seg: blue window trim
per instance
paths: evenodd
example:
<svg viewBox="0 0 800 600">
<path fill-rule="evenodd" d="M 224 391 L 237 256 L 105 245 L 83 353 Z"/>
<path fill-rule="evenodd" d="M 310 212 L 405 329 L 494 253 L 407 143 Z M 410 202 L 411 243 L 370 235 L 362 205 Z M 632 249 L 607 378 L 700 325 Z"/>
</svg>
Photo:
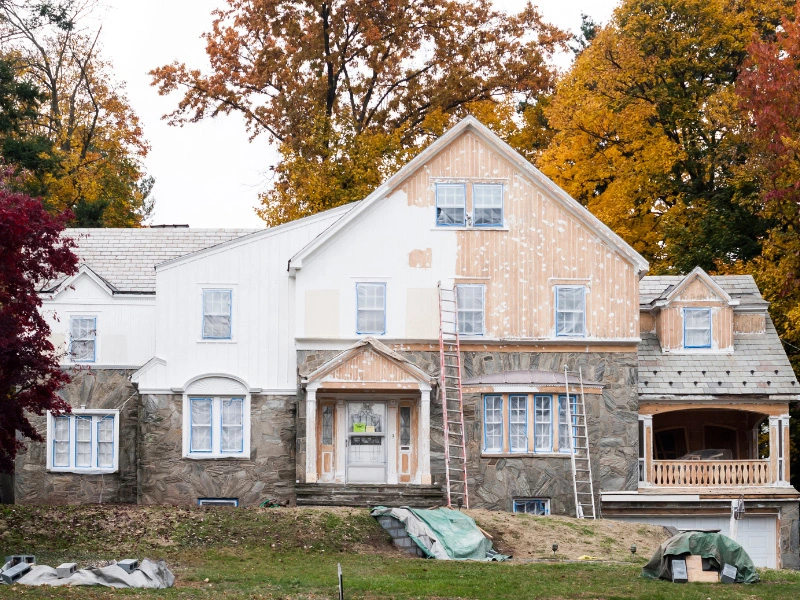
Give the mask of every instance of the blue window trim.
<svg viewBox="0 0 800 600">
<path fill-rule="evenodd" d="M 528 394 L 509 394 L 507 411 L 508 417 L 508 435 L 509 453 L 528 453 L 528 404 Z M 525 414 L 525 421 L 524 419 L 525 431 L 524 437 L 525 439 L 525 448 L 515 450 L 513 447 L 511 433 L 511 411 L 512 399 L 515 398 L 522 398 L 524 402 Z"/>
<path fill-rule="evenodd" d="M 235 503 L 235 507 L 239 507 L 239 498 L 231 498 L 205 497 L 203 498 L 198 498 L 197 503 L 198 506 L 201 506 L 203 501 L 231 501 Z"/>
<path fill-rule="evenodd" d="M 572 338 L 587 337 L 586 316 L 586 296 L 587 288 L 583 285 L 557 285 L 555 288 L 555 321 L 554 325 L 555 329 L 556 337 L 567 337 Z M 579 288 L 583 290 L 583 332 L 580 334 L 569 334 L 559 333 L 558 328 L 558 316 L 559 312 L 558 301 L 558 293 L 560 289 L 575 289 Z"/>
<path fill-rule="evenodd" d="M 569 440 L 564 440 L 562 444 L 560 432 L 560 414 L 562 402 L 566 399 L 566 394 L 558 394 L 558 411 L 557 415 L 558 427 L 558 443 L 559 453 L 569 454 L 573 451 L 564 446 L 569 444 Z M 577 394 L 569 394 L 573 404 L 577 403 Z M 573 437 L 574 435 L 574 428 L 577 421 L 576 417 L 573 414 L 573 423 L 567 425 L 573 427 Z"/>
<path fill-rule="evenodd" d="M 466 184 L 452 183 L 435 183 L 435 211 L 434 215 L 436 227 L 466 227 L 467 211 L 467 203 Z M 453 223 L 449 224 L 445 223 L 440 224 L 438 220 L 439 200 L 439 196 L 438 192 L 440 187 L 448 186 L 449 187 L 460 187 L 463 189 L 464 203 L 463 207 L 464 209 L 464 223 Z M 454 207 L 445 207 L 449 209 Z"/>
<path fill-rule="evenodd" d="M 114 415 L 107 415 L 98 417 L 96 427 L 97 450 L 96 453 L 96 467 L 100 469 L 106 469 L 113 468 L 115 463 L 116 447 L 114 436 Z M 100 438 L 99 431 L 101 422 L 108 420 L 111 420 L 112 435 L 111 446 L 112 444 L 111 466 L 101 466 L 99 463 L 99 457 L 100 455 L 99 450 Z"/>
<path fill-rule="evenodd" d="M 500 407 L 501 419 L 500 428 L 501 426 L 500 435 L 501 444 L 504 436 L 502 415 L 503 411 L 503 396 L 500 394 L 489 394 L 484 396 L 483 409 L 483 427 L 484 433 L 483 438 L 483 449 L 484 453 L 503 453 L 502 445 L 499 450 L 493 449 L 488 449 L 487 440 L 487 429 L 486 410 L 487 400 L 491 398 L 500 400 Z"/>
<path fill-rule="evenodd" d="M 189 399 L 189 432 L 190 436 L 189 445 L 189 454 L 209 454 L 213 453 L 214 441 L 213 433 L 214 427 L 214 413 L 213 409 L 214 405 L 214 397 L 193 397 Z M 193 447 L 193 430 L 192 419 L 193 403 L 197 401 L 208 401 L 211 405 L 209 429 L 210 441 L 210 450 L 195 450 Z"/>
<path fill-rule="evenodd" d="M 92 462 L 91 458 L 94 451 L 93 444 L 92 425 L 93 419 L 91 415 L 73 415 L 73 423 L 70 423 L 70 426 L 74 431 L 73 467 L 77 469 L 92 468 Z M 89 438 L 90 456 L 88 465 L 78 465 L 77 461 L 78 447 L 79 440 L 77 438 L 77 434 L 78 422 L 84 420 L 89 421 Z"/>
<path fill-rule="evenodd" d="M 232 319 L 232 308 L 233 306 L 232 289 L 221 288 L 217 289 L 205 288 L 202 291 L 201 334 L 202 339 L 217 340 L 228 340 L 232 339 L 233 326 Z M 206 294 L 209 292 L 227 292 L 229 296 L 229 321 L 230 331 L 228 336 L 207 336 L 205 333 L 205 319 L 206 313 L 205 309 L 206 299 Z"/>
<path fill-rule="evenodd" d="M 53 416 L 53 439 L 51 453 L 52 451 L 52 458 L 51 460 L 53 468 L 70 468 L 69 459 L 70 454 L 69 451 L 69 447 L 72 437 L 71 425 L 72 427 L 70 416 L 66 415 L 62 415 L 60 416 Z M 68 451 L 67 453 L 68 465 L 56 465 L 56 426 L 57 428 L 56 422 L 59 419 L 67 419 L 67 436 Z"/>
<path fill-rule="evenodd" d="M 239 450 L 223 450 L 220 445 L 220 454 L 240 454 L 244 452 L 244 429 L 245 423 L 244 406 L 245 402 L 243 397 L 224 397 L 220 399 L 220 444 L 222 444 L 222 439 L 221 432 L 223 427 L 225 427 L 223 406 L 225 401 L 237 401 L 240 403 L 241 419 L 241 424 L 240 426 L 242 431 L 240 447 Z M 213 418 L 212 420 L 212 430 L 213 428 Z M 212 409 L 212 417 L 213 415 L 213 407 Z"/>
<path fill-rule="evenodd" d="M 69 346 L 70 354 L 70 360 L 74 363 L 95 363 L 97 358 L 97 317 L 88 315 L 84 316 L 78 315 L 70 315 L 70 342 Z M 76 319 L 84 319 L 86 320 L 91 319 L 93 322 L 92 330 L 94 331 L 94 335 L 93 354 L 91 359 L 79 360 L 75 360 L 71 355 L 73 339 L 72 332 L 72 321 Z"/>
<path fill-rule="evenodd" d="M 387 309 L 387 284 L 384 282 L 358 282 L 356 285 L 356 327 L 355 327 L 357 335 L 386 335 Z M 383 330 L 379 332 L 360 331 L 358 327 L 358 314 L 359 312 L 358 297 L 359 286 L 381 286 L 384 288 L 383 297 Z M 372 309 L 364 309 L 368 311 Z"/>
<path fill-rule="evenodd" d="M 535 394 L 534 397 L 533 411 L 534 417 L 534 440 L 533 449 L 534 453 L 553 453 L 554 431 L 553 404 L 553 395 L 547 394 Z M 536 400 L 540 398 L 547 398 L 550 402 L 550 444 L 547 450 L 537 449 L 536 430 L 537 419 L 536 414 Z"/>
<path fill-rule="evenodd" d="M 472 209 L 473 227 L 480 228 L 500 228 L 504 226 L 504 192 L 505 186 L 501 183 L 473 183 L 472 186 Z M 480 186 L 489 187 L 499 186 L 501 190 L 501 219 L 499 224 L 476 224 L 475 221 L 475 188 Z"/>
<path fill-rule="evenodd" d="M 683 308 L 683 344 L 684 348 L 701 349 L 707 349 L 712 347 L 713 332 L 712 325 L 712 312 L 710 308 Z M 708 315 L 709 333 L 709 343 L 705 345 L 688 345 L 686 342 L 686 317 L 688 312 L 704 312 Z"/>
<path fill-rule="evenodd" d="M 512 498 L 512 505 L 514 513 L 526 514 L 526 511 L 517 511 L 517 503 L 522 503 L 535 502 L 540 503 L 543 507 L 545 516 L 550 516 L 549 502 L 549 498 L 529 498 Z"/>
<path fill-rule="evenodd" d="M 459 331 L 459 335 L 474 336 L 484 336 L 486 331 L 485 322 L 486 307 L 485 294 L 485 284 L 458 284 L 455 286 L 456 292 L 456 313 L 457 319 L 459 310 L 458 301 L 458 290 L 461 288 L 477 287 L 481 288 L 481 301 L 482 305 L 481 316 L 481 329 L 480 333 L 471 333 L 467 334 Z M 460 319 L 459 322 L 459 327 L 460 325 Z"/>
</svg>

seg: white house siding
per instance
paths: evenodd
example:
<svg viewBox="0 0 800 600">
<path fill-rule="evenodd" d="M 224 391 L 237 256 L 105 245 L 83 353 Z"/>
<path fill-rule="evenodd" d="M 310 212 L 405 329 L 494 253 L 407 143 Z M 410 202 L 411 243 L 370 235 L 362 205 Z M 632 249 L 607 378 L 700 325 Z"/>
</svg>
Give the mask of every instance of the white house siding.
<svg viewBox="0 0 800 600">
<path fill-rule="evenodd" d="M 139 367 L 153 356 L 155 348 L 155 297 L 151 295 L 113 295 L 100 283 L 85 273 L 75 279 L 72 284 L 53 297 L 43 299 L 42 313 L 51 331 L 51 341 L 57 350 L 63 352 L 62 364 L 71 366 L 72 362 L 67 354 L 69 341 L 71 316 L 91 316 L 97 318 L 96 355 L 94 363 L 81 363 L 91 367 Z"/>
<path fill-rule="evenodd" d="M 295 393 L 297 388 L 296 361 L 292 336 L 294 319 L 293 286 L 287 268 L 290 257 L 344 213 L 345 207 L 244 238 L 164 264 L 157 268 L 156 291 L 158 301 L 155 322 L 155 361 L 134 378 L 143 393 L 169 393 L 174 389 L 182 389 L 192 380 L 209 374 L 225 374 L 241 379 L 250 389 L 257 388 L 266 393 Z M 232 289 L 232 340 L 202 340 L 202 289 Z"/>
</svg>

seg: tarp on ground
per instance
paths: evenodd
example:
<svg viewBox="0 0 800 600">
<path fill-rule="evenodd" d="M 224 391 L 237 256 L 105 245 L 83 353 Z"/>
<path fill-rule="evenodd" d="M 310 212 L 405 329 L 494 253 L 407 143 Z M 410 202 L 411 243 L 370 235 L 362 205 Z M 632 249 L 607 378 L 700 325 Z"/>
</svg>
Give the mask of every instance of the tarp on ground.
<svg viewBox="0 0 800 600">
<path fill-rule="evenodd" d="M 491 541 L 482 533 L 472 518 L 462 512 L 446 508 L 417 510 L 409 507 L 390 508 L 378 506 L 371 511 L 372 517 L 391 516 L 403 523 L 409 536 L 425 553 L 427 557 L 443 560 L 477 560 L 481 561 L 494 560 L 505 560 L 509 557 L 494 552 Z"/>
<path fill-rule="evenodd" d="M 702 532 L 685 532 L 674 536 L 661 544 L 642 571 L 642 576 L 647 578 L 672 580 L 671 560 L 689 554 L 709 559 L 712 567 L 721 571 L 724 564 L 729 564 L 738 568 L 736 583 L 755 583 L 759 581 L 759 577 L 753 562 L 742 546 L 726 536 L 718 533 Z"/>
<path fill-rule="evenodd" d="M 118 588 L 137 588 L 160 589 L 172 587 L 175 579 L 163 560 L 155 561 L 144 559 L 136 570 L 129 573 L 119 566 L 115 564 L 103 567 L 91 567 L 79 570 L 67 578 L 59 579 L 55 568 L 43 565 L 37 565 L 15 583 L 34 586 L 100 586 Z"/>
</svg>

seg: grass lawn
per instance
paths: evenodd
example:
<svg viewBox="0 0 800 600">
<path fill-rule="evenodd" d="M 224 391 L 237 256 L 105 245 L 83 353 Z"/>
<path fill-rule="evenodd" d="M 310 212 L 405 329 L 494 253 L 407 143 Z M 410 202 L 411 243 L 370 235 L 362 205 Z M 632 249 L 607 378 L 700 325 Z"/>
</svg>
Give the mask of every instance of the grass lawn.
<svg viewBox="0 0 800 600">
<path fill-rule="evenodd" d="M 182 509 L 127 507 L 12 507 L 0 510 L 0 545 L 5 553 L 33 552 L 41 564 L 55 565 L 67 560 L 78 562 L 80 566 L 114 558 L 136 557 L 164 558 L 177 579 L 174 589 L 145 591 L 96 588 L 35 588 L 24 586 L 0 586 L 1 598 L 217 598 L 236 600 L 267 598 L 336 598 L 336 563 L 343 565 L 346 598 L 566 598 L 739 599 L 765 598 L 800 599 L 800 572 L 763 571 L 760 585 L 676 584 L 642 579 L 639 572 L 646 556 L 631 564 L 589 563 L 459 563 L 408 558 L 393 548 L 366 511 L 343 509 L 333 511 L 292 509 L 288 510 Z"/>
</svg>

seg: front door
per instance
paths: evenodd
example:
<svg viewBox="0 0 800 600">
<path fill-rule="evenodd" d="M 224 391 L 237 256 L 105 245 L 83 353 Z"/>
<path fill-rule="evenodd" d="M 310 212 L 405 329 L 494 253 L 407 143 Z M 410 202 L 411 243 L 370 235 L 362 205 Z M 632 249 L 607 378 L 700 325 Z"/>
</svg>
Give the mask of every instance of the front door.
<svg viewBox="0 0 800 600">
<path fill-rule="evenodd" d="M 365 402 L 347 402 L 347 422 L 346 440 L 347 450 L 347 483 L 385 483 L 387 467 L 386 434 L 387 408 L 385 402 L 369 401 Z"/>
</svg>

